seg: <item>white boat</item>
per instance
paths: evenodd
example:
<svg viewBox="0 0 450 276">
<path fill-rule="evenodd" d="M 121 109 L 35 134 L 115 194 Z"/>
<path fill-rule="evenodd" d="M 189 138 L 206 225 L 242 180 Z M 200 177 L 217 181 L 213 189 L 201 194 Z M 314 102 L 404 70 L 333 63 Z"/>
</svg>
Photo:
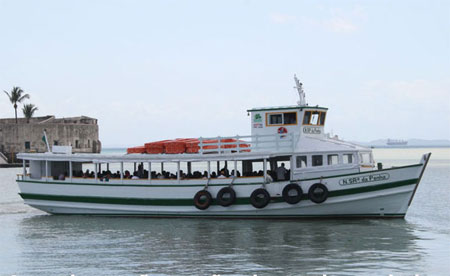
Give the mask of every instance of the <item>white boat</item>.
<svg viewBox="0 0 450 276">
<path fill-rule="evenodd" d="M 325 134 L 324 130 L 327 108 L 306 104 L 302 85 L 295 76 L 296 87 L 301 100 L 296 105 L 248 109 L 251 120 L 251 135 L 245 136 L 203 138 L 193 139 L 194 150 L 171 154 L 167 145 L 167 153 L 154 153 L 147 147 L 140 147 L 151 153 L 134 153 L 117 155 L 95 154 L 72 154 L 70 148 L 54 147 L 50 153 L 21 153 L 17 156 L 24 161 L 23 174 L 18 176 L 20 195 L 26 204 L 52 214 L 73 214 L 166 217 L 282 218 L 321 217 L 374 217 L 379 218 L 404 217 L 412 201 L 431 154 L 424 154 L 418 163 L 400 167 L 382 168 L 381 164 L 375 165 L 371 149 L 340 140 Z M 134 177 L 130 179 L 124 169 L 132 164 L 139 165 Z M 95 173 L 81 175 L 84 163 L 94 167 Z M 171 163 L 176 170 L 171 175 L 164 171 Z M 116 166 L 120 171 L 115 175 L 109 171 L 109 166 Z M 193 167 L 204 169 L 204 173 L 191 171 Z M 108 168 L 106 172 L 101 172 L 101 165 Z M 187 167 L 187 175 L 179 169 Z M 213 177 L 221 172 L 225 175 Z"/>
</svg>

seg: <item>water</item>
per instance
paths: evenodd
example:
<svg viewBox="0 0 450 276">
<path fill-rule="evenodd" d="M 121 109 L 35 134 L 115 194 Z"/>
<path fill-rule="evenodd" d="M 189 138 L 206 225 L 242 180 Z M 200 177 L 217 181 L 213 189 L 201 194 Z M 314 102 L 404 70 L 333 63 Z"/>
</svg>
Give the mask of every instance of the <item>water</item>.
<svg viewBox="0 0 450 276">
<path fill-rule="evenodd" d="M 406 219 L 378 220 L 371 219 L 359 220 L 245 220 L 159 219 L 69 216 L 52 216 L 25 206 L 17 194 L 18 190 L 14 178 L 22 169 L 0 169 L 0 275 L 107 275 L 247 275 L 398 275 L 450 275 L 450 180 L 450 148 L 434 148 L 430 149 L 374 149 L 376 160 L 387 166 L 417 163 L 422 153 L 432 151 L 433 155 Z"/>
</svg>

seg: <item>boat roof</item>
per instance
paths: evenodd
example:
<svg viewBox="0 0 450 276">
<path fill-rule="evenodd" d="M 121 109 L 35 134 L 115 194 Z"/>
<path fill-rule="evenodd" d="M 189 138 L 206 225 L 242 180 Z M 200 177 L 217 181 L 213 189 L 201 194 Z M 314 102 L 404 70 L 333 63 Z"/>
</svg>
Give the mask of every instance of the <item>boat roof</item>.
<svg viewBox="0 0 450 276">
<path fill-rule="evenodd" d="M 365 147 L 355 144 L 332 138 L 325 138 L 325 139 L 310 137 L 305 137 L 299 141 L 295 151 L 279 151 L 275 152 L 263 151 L 259 151 L 236 153 L 227 153 L 191 154 L 187 153 L 177 154 L 104 154 L 73 153 L 71 154 L 49 153 L 19 153 L 17 157 L 22 160 L 63 161 L 83 162 L 106 163 L 135 162 L 162 162 L 195 161 L 199 162 L 206 161 L 230 161 L 264 159 L 282 156 L 288 156 L 298 154 L 306 154 L 315 153 L 319 154 L 330 153 L 363 151 L 370 151 L 370 148 Z"/>
<path fill-rule="evenodd" d="M 291 105 L 289 106 L 281 106 L 263 107 L 258 107 L 246 110 L 248 111 L 247 112 L 263 111 L 280 110 L 298 109 L 303 110 L 301 109 L 306 109 L 310 108 L 313 109 L 317 109 L 328 110 L 328 108 L 324 107 L 317 106 L 301 105 Z"/>
</svg>

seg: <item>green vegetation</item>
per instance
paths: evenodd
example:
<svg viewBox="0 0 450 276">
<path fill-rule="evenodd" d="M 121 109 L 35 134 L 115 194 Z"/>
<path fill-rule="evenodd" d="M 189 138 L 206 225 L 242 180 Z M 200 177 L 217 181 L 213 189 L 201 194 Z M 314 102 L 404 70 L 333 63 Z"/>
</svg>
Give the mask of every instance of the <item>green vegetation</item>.
<svg viewBox="0 0 450 276">
<path fill-rule="evenodd" d="M 27 123 L 29 123 L 30 118 L 32 118 L 35 111 L 39 110 L 38 109 L 34 104 L 25 104 L 22 109 L 24 115 L 27 120 Z"/>
<path fill-rule="evenodd" d="M 28 99 L 31 97 L 27 94 L 24 94 L 24 91 L 19 87 L 13 87 L 10 93 L 9 93 L 6 91 L 4 91 L 6 95 L 7 95 L 15 110 L 15 114 L 16 124 L 18 123 L 17 118 L 17 103 L 19 103 L 23 101 L 24 99 Z"/>
</svg>

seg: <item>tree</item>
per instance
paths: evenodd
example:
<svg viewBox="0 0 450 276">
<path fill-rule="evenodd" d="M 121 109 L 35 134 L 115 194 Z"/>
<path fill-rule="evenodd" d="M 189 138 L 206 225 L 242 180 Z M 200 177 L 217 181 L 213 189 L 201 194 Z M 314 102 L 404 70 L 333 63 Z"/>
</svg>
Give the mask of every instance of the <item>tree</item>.
<svg viewBox="0 0 450 276">
<path fill-rule="evenodd" d="M 6 91 L 4 91 L 7 96 L 8 96 L 11 103 L 12 103 L 15 110 L 15 114 L 16 124 L 18 123 L 17 118 L 17 103 L 19 103 L 23 101 L 24 99 L 28 99 L 31 97 L 27 94 L 24 94 L 24 91 L 19 87 L 13 87 L 10 93 L 9 93 Z"/>
<path fill-rule="evenodd" d="M 27 120 L 27 123 L 29 123 L 29 121 L 33 116 L 34 112 L 38 110 L 38 108 L 33 104 L 25 104 L 22 109 L 23 113 Z"/>
</svg>

